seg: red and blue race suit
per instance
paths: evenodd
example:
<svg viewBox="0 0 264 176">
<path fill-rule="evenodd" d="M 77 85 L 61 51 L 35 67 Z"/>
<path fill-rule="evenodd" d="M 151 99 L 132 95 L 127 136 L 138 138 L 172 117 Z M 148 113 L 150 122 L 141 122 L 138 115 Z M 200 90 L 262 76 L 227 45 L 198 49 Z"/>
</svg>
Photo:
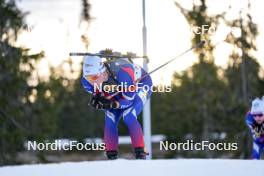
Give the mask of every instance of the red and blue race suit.
<svg viewBox="0 0 264 176">
<path fill-rule="evenodd" d="M 105 122 L 104 137 L 104 141 L 106 145 L 106 151 L 117 151 L 118 147 L 118 124 L 121 118 L 122 118 L 128 128 L 132 143 L 133 148 L 144 147 L 144 142 L 142 129 L 140 124 L 137 119 L 138 116 L 143 109 L 143 107 L 146 102 L 150 97 L 152 93 L 151 89 L 152 85 L 152 78 L 148 75 L 138 82 L 139 88 L 135 91 L 128 91 L 120 92 L 117 94 L 113 92 L 106 92 L 104 91 L 98 92 L 98 90 L 83 77 L 81 81 L 83 86 L 86 91 L 93 94 L 97 93 L 101 93 L 105 97 L 111 97 L 114 93 L 114 96 L 110 99 L 118 102 L 120 106 L 116 109 L 111 109 L 105 110 Z M 110 76 L 108 82 L 114 82 L 120 84 L 129 86 L 134 84 L 136 80 L 146 74 L 146 71 L 137 65 L 122 59 L 117 60 L 110 63 L 116 67 L 113 69 L 114 75 Z M 112 69 L 110 64 L 108 68 Z"/>
<path fill-rule="evenodd" d="M 257 124 L 253 117 L 253 115 L 249 113 L 247 113 L 246 118 L 246 123 L 250 130 L 253 137 L 253 147 L 251 157 L 253 159 L 260 159 L 262 151 L 263 151 L 264 145 L 264 123 L 260 124 Z"/>
</svg>

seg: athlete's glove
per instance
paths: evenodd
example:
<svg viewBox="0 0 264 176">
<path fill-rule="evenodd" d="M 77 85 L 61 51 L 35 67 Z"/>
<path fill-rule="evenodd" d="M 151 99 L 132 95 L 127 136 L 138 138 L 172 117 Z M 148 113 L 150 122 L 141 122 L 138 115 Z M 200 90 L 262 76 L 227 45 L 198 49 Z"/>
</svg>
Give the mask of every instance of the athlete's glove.
<svg viewBox="0 0 264 176">
<path fill-rule="evenodd" d="M 93 95 L 90 101 L 89 105 L 95 108 L 96 109 L 102 109 L 99 104 L 98 101 L 100 97 L 100 94 L 95 94 L 97 95 Z"/>
<path fill-rule="evenodd" d="M 100 97 L 98 100 L 99 107 L 102 109 L 115 109 L 119 107 L 119 106 L 118 102 L 107 99 L 103 97 Z"/>
<path fill-rule="evenodd" d="M 98 94 L 94 96 L 93 96 L 90 102 L 90 105 L 96 109 L 115 109 L 119 107 L 119 106 L 118 102 L 110 100 L 105 98 L 99 94 Z"/>
</svg>

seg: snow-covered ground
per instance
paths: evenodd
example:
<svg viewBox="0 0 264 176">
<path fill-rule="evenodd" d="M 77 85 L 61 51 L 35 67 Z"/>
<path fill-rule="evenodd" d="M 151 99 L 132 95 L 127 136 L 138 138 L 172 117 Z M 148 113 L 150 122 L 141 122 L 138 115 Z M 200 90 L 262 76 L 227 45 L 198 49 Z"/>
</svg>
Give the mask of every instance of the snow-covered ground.
<svg viewBox="0 0 264 176">
<path fill-rule="evenodd" d="M 135 160 L 127 160 L 119 159 L 121 160 L 109 161 L 100 161 L 78 162 L 75 163 L 71 162 L 55 164 L 24 165 L 22 166 L 8 166 L 0 167 L 0 176 L 104 176 L 108 175 L 119 176 L 189 176 L 264 176 L 264 161 L 248 160 L 231 160 L 209 159 L 188 159 L 166 160 L 151 160 L 141 161 Z"/>
</svg>

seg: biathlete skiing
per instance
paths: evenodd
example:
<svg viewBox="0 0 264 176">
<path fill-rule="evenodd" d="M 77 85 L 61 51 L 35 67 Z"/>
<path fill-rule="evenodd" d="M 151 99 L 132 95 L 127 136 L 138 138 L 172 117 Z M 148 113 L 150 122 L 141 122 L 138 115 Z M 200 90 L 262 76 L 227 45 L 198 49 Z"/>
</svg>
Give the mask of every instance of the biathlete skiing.
<svg viewBox="0 0 264 176">
<path fill-rule="evenodd" d="M 86 91 L 92 94 L 90 105 L 96 109 L 105 111 L 105 119 L 104 140 L 106 147 L 106 154 L 108 159 L 118 159 L 118 124 L 121 118 L 122 118 L 128 128 L 135 154 L 135 159 L 146 159 L 147 152 L 145 152 L 143 134 L 141 126 L 137 119 L 145 104 L 152 94 L 152 80 L 150 75 L 182 56 L 196 48 L 202 48 L 206 42 L 203 40 L 195 45 L 151 71 L 147 73 L 143 68 L 133 63 L 132 58 L 146 58 L 146 56 L 141 57 L 137 56 L 129 57 L 123 57 L 126 55 L 113 56 L 111 52 L 110 55 L 86 53 L 70 53 L 70 56 L 84 56 L 83 67 L 83 75 L 81 81 L 83 86 Z M 118 89 L 112 90 L 101 88 L 106 86 L 107 87 L 118 87 Z M 103 55 L 106 58 L 117 58 L 119 59 L 114 59 L 103 62 Z M 119 90 L 120 85 L 124 89 Z"/>
<path fill-rule="evenodd" d="M 246 118 L 246 123 L 250 130 L 253 138 L 253 147 L 251 157 L 253 159 L 259 159 L 261 158 L 261 154 L 263 150 L 264 146 L 264 100 L 259 98 L 257 98 L 252 101 L 252 104 L 250 112 L 247 113 Z"/>
<path fill-rule="evenodd" d="M 92 94 L 92 97 L 89 105 L 98 110 L 103 110 L 105 114 L 104 141 L 106 146 L 106 155 L 108 159 L 118 159 L 118 124 L 121 118 L 128 128 L 136 159 L 146 159 L 147 153 L 144 148 L 144 141 L 142 129 L 137 117 L 143 109 L 145 103 L 150 97 L 152 93 L 151 88 L 152 84 L 152 80 L 145 70 L 131 61 L 130 59 L 125 58 L 121 58 L 104 62 L 102 57 L 94 56 L 85 56 L 83 62 L 83 76 L 81 80 L 84 89 L 88 92 Z M 122 89 L 109 90 L 105 91 L 104 86 L 114 88 L 121 86 Z"/>
</svg>

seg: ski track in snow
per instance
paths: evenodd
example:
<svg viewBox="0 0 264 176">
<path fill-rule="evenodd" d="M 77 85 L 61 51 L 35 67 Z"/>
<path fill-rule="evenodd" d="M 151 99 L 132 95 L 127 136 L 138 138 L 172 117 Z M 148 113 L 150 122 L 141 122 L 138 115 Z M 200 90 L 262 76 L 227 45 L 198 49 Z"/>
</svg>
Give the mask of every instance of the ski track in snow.
<svg viewBox="0 0 264 176">
<path fill-rule="evenodd" d="M 140 176 L 144 175 L 155 176 L 191 176 L 251 176 L 264 176 L 264 161 L 258 160 L 238 160 L 216 159 L 193 159 L 149 160 L 130 160 L 118 159 L 120 160 L 108 161 L 97 161 L 75 162 L 68 162 L 62 163 L 29 165 L 13 166 L 6 166 L 0 167 L 0 176 L 104 176 L 108 175 L 112 176 Z"/>
</svg>

